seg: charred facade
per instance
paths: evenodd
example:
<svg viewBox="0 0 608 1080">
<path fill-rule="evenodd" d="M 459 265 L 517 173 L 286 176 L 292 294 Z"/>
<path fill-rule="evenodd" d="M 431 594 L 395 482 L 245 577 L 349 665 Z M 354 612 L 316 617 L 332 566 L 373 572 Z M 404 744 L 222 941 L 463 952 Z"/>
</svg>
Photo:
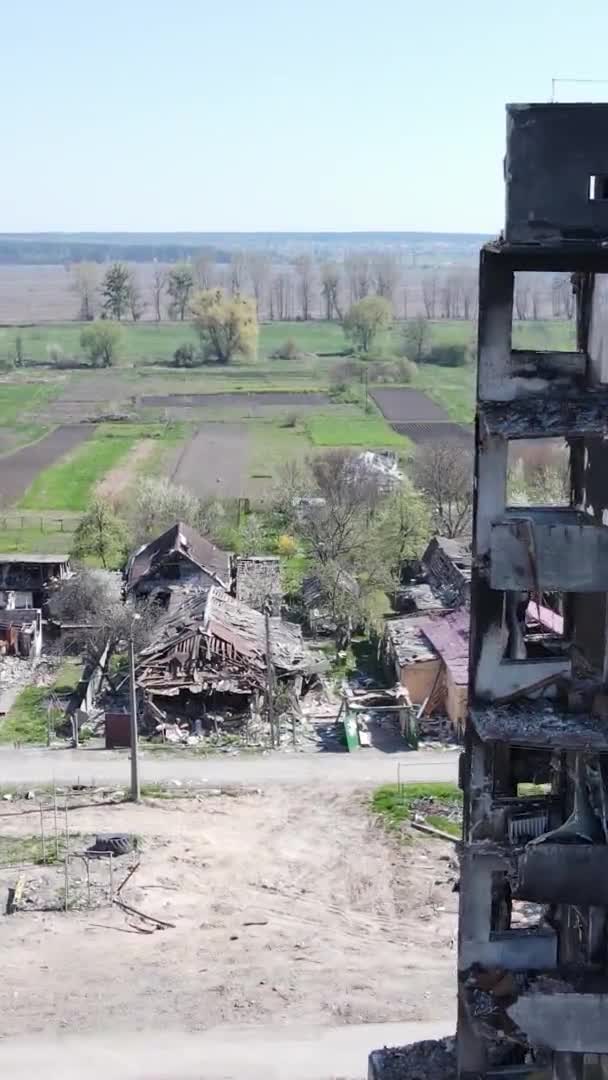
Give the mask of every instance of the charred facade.
<svg viewBox="0 0 608 1080">
<path fill-rule="evenodd" d="M 468 718 L 462 779 L 465 813 L 461 865 L 459 948 L 458 1072 L 461 1078 L 537 1077 L 576 1080 L 608 1076 L 608 307 L 608 105 L 520 105 L 507 107 L 507 216 L 505 238 L 481 251 L 475 485 Z M 577 349 L 567 352 L 516 351 L 511 345 L 515 273 L 524 271 L 571 272 L 577 307 Z M 508 505 L 507 468 L 510 441 L 558 436 L 568 443 L 570 459 L 570 506 L 512 507 Z M 564 632 L 530 633 L 524 616 L 530 602 L 552 606 L 557 592 Z"/>
</svg>

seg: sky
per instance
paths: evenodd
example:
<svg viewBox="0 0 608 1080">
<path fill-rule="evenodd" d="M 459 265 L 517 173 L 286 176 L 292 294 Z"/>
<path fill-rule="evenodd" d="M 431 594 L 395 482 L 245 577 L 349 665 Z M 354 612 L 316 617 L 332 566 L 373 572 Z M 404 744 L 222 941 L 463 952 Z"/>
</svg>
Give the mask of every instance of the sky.
<svg viewBox="0 0 608 1080">
<path fill-rule="evenodd" d="M 244 231 L 409 230 L 496 233 L 503 223 L 504 104 L 508 101 L 550 101 L 552 78 L 607 78 L 608 4 L 592 0 L 577 10 L 570 0 L 372 0 L 162 0 L 104 0 L 103 4 L 69 0 L 6 0 L 2 6 L 2 60 L 0 64 L 0 231 Z M 557 85 L 557 100 L 608 100 L 608 86 Z"/>
</svg>

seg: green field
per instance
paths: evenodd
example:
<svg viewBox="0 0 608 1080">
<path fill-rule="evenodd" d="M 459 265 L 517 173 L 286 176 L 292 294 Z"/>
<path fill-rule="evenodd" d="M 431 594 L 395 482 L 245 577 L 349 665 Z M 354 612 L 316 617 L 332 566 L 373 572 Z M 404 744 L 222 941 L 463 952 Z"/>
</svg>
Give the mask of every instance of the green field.
<svg viewBox="0 0 608 1080">
<path fill-rule="evenodd" d="M 396 433 L 381 416 L 375 416 L 356 418 L 337 418 L 320 415 L 310 418 L 306 423 L 306 430 L 313 445 L 317 447 L 359 447 L 371 449 L 397 448 L 405 451 L 411 445 L 408 439 Z"/>
<path fill-rule="evenodd" d="M 290 362 L 279 359 L 269 361 L 276 372 L 287 369 L 291 372 L 302 369 L 311 359 L 316 365 L 318 357 L 333 362 L 348 348 L 340 324 L 336 322 L 315 321 L 311 322 L 280 322 L 260 324 L 257 357 L 240 363 L 240 367 L 257 365 L 262 361 L 266 363 L 273 352 L 290 338 L 303 355 Z M 122 365 L 169 363 L 176 348 L 183 343 L 197 344 L 196 334 L 189 323 L 168 323 L 137 322 L 123 324 L 119 358 Z M 0 327 L 0 358 L 13 355 L 16 336 L 20 337 L 25 358 L 38 364 L 47 364 L 52 347 L 58 346 L 67 358 L 81 358 L 80 338 L 82 323 L 59 323 L 32 327 Z M 565 349 L 574 347 L 575 335 L 574 324 L 557 320 L 514 322 L 513 345 L 520 348 Z M 469 321 L 445 319 L 430 322 L 430 345 L 461 344 L 468 345 L 474 340 L 475 324 Z M 378 349 L 391 353 L 398 352 L 401 341 L 403 324 L 398 323 L 377 342 Z M 190 372 L 177 372 L 180 377 L 189 378 Z"/>
<path fill-rule="evenodd" d="M 99 425 L 93 437 L 47 469 L 40 473 L 18 504 L 21 509 L 42 511 L 53 510 L 84 511 L 94 491 L 95 486 L 107 473 L 124 459 L 135 444 L 143 439 L 158 439 L 161 448 L 173 445 L 183 437 L 182 425 L 107 424 Z"/>
</svg>

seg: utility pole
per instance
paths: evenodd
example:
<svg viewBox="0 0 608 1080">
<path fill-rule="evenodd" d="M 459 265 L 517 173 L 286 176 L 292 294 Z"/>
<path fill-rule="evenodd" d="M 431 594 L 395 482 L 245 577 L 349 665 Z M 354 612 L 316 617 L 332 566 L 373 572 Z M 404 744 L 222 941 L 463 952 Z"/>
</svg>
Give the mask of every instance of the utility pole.
<svg viewBox="0 0 608 1080">
<path fill-rule="evenodd" d="M 139 765 L 138 758 L 138 730 L 135 673 L 135 665 L 133 632 L 132 627 L 129 636 L 129 688 L 130 722 L 131 766 L 131 800 L 137 803 L 140 799 Z"/>
<path fill-rule="evenodd" d="M 273 698 L 274 692 L 274 674 L 271 653 L 270 618 L 268 611 L 265 611 L 265 620 L 266 651 L 267 673 L 267 703 L 271 742 L 273 748 L 278 745 L 279 741 L 276 737 L 275 727 L 274 704 Z"/>
</svg>

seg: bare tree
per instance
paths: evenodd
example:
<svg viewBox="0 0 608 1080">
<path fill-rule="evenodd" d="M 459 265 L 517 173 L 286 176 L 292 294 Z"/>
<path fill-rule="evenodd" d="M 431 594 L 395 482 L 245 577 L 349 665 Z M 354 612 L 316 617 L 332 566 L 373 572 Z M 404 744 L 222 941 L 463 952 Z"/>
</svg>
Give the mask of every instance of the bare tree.
<svg viewBox="0 0 608 1080">
<path fill-rule="evenodd" d="M 328 322 L 335 318 L 342 321 L 342 310 L 339 298 L 341 276 L 339 266 L 334 262 L 324 262 L 321 267 L 321 292 L 325 309 L 325 316 Z"/>
<path fill-rule="evenodd" d="M 516 318 L 522 322 L 528 318 L 530 302 L 530 279 L 520 274 L 516 276 L 514 294 L 514 305 Z"/>
<path fill-rule="evenodd" d="M 193 267 L 195 280 L 197 287 L 201 290 L 206 291 L 212 288 L 215 283 L 214 277 L 215 261 L 214 251 L 202 248 L 194 261 Z"/>
<path fill-rule="evenodd" d="M 425 312 L 427 319 L 434 319 L 436 316 L 438 293 L 438 279 L 436 270 L 430 270 L 423 275 L 422 280 L 422 296 Z"/>
<path fill-rule="evenodd" d="M 377 294 L 387 299 L 394 309 L 398 293 L 401 275 L 398 257 L 389 251 L 378 255 L 374 262 L 376 290 Z"/>
<path fill-rule="evenodd" d="M 270 258 L 266 253 L 253 251 L 247 254 L 247 271 L 256 305 L 258 319 L 261 318 L 268 292 L 271 270 L 271 262 Z"/>
<path fill-rule="evenodd" d="M 95 317 L 97 302 L 97 293 L 99 282 L 98 266 L 93 263 L 78 263 L 72 268 L 73 278 L 70 288 L 77 295 L 79 303 L 78 316 L 79 321 L 92 321 Z"/>
<path fill-rule="evenodd" d="M 129 311 L 134 322 L 138 321 L 141 317 L 145 309 L 145 305 L 139 285 L 135 270 L 130 268 L 127 289 Z"/>
<path fill-rule="evenodd" d="M 293 276 L 288 268 L 282 268 L 275 271 L 273 277 L 271 290 L 272 296 L 272 309 L 274 317 L 280 321 L 286 321 L 293 318 L 294 285 Z"/>
<path fill-rule="evenodd" d="M 552 314 L 554 318 L 573 319 L 575 308 L 575 295 L 571 275 L 567 273 L 553 275 L 551 283 L 551 292 Z"/>
<path fill-rule="evenodd" d="M 472 268 L 464 267 L 459 271 L 460 285 L 460 293 L 462 300 L 462 315 L 465 320 L 470 321 L 474 319 L 477 313 L 478 293 L 478 289 L 477 272 Z"/>
<path fill-rule="evenodd" d="M 413 475 L 415 484 L 425 497 L 435 530 L 441 535 L 448 537 L 456 537 L 470 532 L 473 497 L 473 452 L 463 445 L 453 442 L 438 442 L 423 445 L 415 456 L 413 467 Z"/>
<path fill-rule="evenodd" d="M 166 271 L 156 265 L 153 273 L 152 284 L 152 292 L 155 317 L 156 321 L 160 322 L 162 318 L 162 310 L 161 305 L 162 299 L 167 283 L 167 275 Z"/>
<path fill-rule="evenodd" d="M 351 305 L 366 297 L 371 290 L 372 282 L 371 264 L 369 255 L 365 253 L 354 252 L 345 257 L 345 270 L 350 290 L 350 299 Z"/>
<path fill-rule="evenodd" d="M 235 251 L 232 255 L 230 261 L 230 290 L 233 296 L 239 295 L 244 291 L 247 267 L 247 259 L 245 253 L 241 251 Z"/>
<path fill-rule="evenodd" d="M 538 278 L 534 278 L 531 283 L 529 295 L 530 295 L 530 310 L 532 320 L 537 321 L 541 316 L 542 292 L 542 285 Z"/>
<path fill-rule="evenodd" d="M 295 264 L 295 269 L 297 281 L 297 289 L 299 310 L 304 321 L 310 320 L 311 316 L 311 306 L 314 281 L 314 266 L 313 261 L 310 255 L 303 254 L 296 259 Z"/>
</svg>

